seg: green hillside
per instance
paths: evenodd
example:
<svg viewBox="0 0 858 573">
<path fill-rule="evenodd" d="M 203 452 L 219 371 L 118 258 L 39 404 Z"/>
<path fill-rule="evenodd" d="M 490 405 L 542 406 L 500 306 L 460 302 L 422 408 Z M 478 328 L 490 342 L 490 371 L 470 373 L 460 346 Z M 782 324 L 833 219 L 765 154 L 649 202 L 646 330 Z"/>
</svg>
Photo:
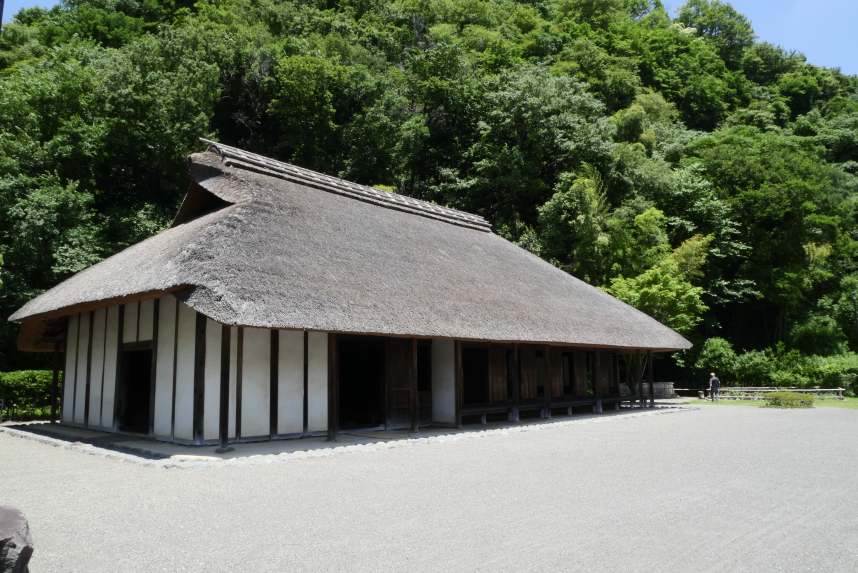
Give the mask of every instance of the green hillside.
<svg viewBox="0 0 858 573">
<path fill-rule="evenodd" d="M 0 278 L 0 316 L 5 317 L 27 300 L 81 269 L 166 227 L 189 184 L 184 160 L 204 136 L 316 170 L 484 215 L 498 233 L 577 277 L 606 290 L 684 333 L 696 349 L 659 364 L 662 379 L 699 380 L 703 370 L 718 367 L 728 382 L 849 385 L 858 375 L 858 345 L 851 293 L 858 289 L 858 232 L 855 199 L 858 188 L 858 77 L 807 64 L 802 54 L 757 40 L 747 19 L 719 0 L 689 0 L 672 18 L 658 0 L 401 0 L 300 1 L 252 0 L 177 2 L 154 0 L 68 0 L 52 10 L 23 9 L 0 35 Z M 17 325 L 0 324 L 0 371 L 39 366 L 42 359 L 16 352 Z"/>
</svg>

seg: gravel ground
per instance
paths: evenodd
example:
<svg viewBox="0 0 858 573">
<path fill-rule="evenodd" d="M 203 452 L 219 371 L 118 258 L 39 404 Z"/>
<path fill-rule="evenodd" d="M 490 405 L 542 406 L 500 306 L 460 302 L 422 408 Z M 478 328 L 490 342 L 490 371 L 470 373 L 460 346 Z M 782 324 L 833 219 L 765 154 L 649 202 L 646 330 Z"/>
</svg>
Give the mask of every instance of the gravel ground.
<svg viewBox="0 0 858 573">
<path fill-rule="evenodd" d="M 145 467 L 0 434 L 0 504 L 16 505 L 27 514 L 36 545 L 30 571 L 230 571 L 408 571 L 788 571 L 858 571 L 858 513 L 854 496 L 858 486 L 858 459 L 854 451 L 858 411 L 834 409 L 781 410 L 703 407 L 697 410 L 651 416 L 617 416 L 605 422 L 567 426 L 280 463 L 191 469 L 170 469 Z"/>
</svg>

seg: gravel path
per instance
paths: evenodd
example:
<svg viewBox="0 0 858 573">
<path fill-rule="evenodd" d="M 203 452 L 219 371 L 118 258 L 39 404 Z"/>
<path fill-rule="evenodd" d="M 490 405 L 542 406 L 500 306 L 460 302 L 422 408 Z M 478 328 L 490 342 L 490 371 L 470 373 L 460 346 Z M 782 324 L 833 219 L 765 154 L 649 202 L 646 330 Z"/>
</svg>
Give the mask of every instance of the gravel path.
<svg viewBox="0 0 858 573">
<path fill-rule="evenodd" d="M 24 509 L 37 545 L 30 571 L 230 571 L 344 571 L 694 571 L 858 571 L 858 503 L 858 456 L 854 454 L 858 425 L 858 411 L 835 409 L 797 411 L 703 406 L 700 410 L 664 415 L 614 418 L 610 421 L 282 463 L 184 470 L 143 467 L 0 434 L 0 502 Z"/>
</svg>

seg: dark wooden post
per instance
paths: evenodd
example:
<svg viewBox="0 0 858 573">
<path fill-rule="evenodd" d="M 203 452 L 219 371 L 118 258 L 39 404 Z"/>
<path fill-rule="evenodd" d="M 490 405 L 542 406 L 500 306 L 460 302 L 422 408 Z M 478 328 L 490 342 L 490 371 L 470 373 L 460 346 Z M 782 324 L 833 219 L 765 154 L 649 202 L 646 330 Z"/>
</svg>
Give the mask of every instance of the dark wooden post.
<svg viewBox="0 0 858 573">
<path fill-rule="evenodd" d="M 602 389 L 602 379 L 603 375 L 601 363 L 601 351 L 597 347 L 594 352 L 595 361 L 594 362 L 594 392 L 596 399 L 595 411 L 599 413 L 603 412 L 602 405 L 602 397 L 601 393 Z"/>
<path fill-rule="evenodd" d="M 514 342 L 512 353 L 512 372 L 511 372 L 513 384 L 512 394 L 513 404 L 513 412 L 512 421 L 517 422 L 519 421 L 520 389 L 519 360 L 519 344 Z"/>
<path fill-rule="evenodd" d="M 417 360 L 418 356 L 417 345 L 417 339 L 412 337 L 409 342 L 409 404 L 411 427 L 410 431 L 413 433 L 418 431 L 418 394 L 417 371 Z"/>
<path fill-rule="evenodd" d="M 463 381 L 462 358 L 462 350 L 461 341 L 457 340 L 454 343 L 454 357 L 455 379 L 455 411 L 456 427 L 460 429 L 463 425 L 462 417 L 463 395 Z"/>
<path fill-rule="evenodd" d="M 486 376 L 487 374 L 486 393 L 489 405 L 494 402 L 493 397 L 493 376 L 494 372 L 492 356 L 492 345 L 490 341 L 487 345 L 487 354 L 488 358 Z"/>
<path fill-rule="evenodd" d="M 60 345 L 59 341 L 54 343 L 53 368 L 53 376 L 51 390 L 51 405 L 50 424 L 56 424 L 56 409 L 59 380 L 60 360 L 61 360 Z"/>
<path fill-rule="evenodd" d="M 551 418 L 551 395 L 552 373 L 552 366 L 550 360 L 550 356 L 549 345 L 543 345 L 544 395 L 544 418 Z"/>
<path fill-rule="evenodd" d="M 309 332 L 305 330 L 303 333 L 303 420 L 302 433 L 307 435 L 308 431 L 309 398 L 308 400 L 309 376 L 308 343 Z"/>
<path fill-rule="evenodd" d="M 244 327 L 237 327 L 237 345 L 236 368 L 236 403 L 235 426 L 235 442 L 241 442 L 242 413 L 243 377 L 243 351 L 244 331 Z"/>
<path fill-rule="evenodd" d="M 154 437 L 155 408 L 157 369 L 159 330 L 160 300 L 155 298 L 154 303 L 153 320 L 152 357 L 151 361 L 150 378 L 149 414 L 148 427 L 148 433 L 149 437 Z M 138 331 L 139 329 L 139 313 L 138 315 Z"/>
<path fill-rule="evenodd" d="M 90 395 L 92 364 L 92 343 L 93 337 L 94 311 L 90 311 L 88 321 L 88 335 L 87 358 L 86 370 L 85 391 L 84 418 L 84 427 L 88 429 L 89 423 Z"/>
<path fill-rule="evenodd" d="M 227 325 L 222 325 L 220 380 L 219 428 L 219 446 L 216 453 L 225 453 L 234 450 L 228 444 L 229 404 L 230 357 L 231 339 L 231 328 Z"/>
<path fill-rule="evenodd" d="M 279 397 L 279 330 L 271 330 L 270 343 L 270 365 L 269 388 L 269 439 L 275 439 L 277 436 Z"/>
<path fill-rule="evenodd" d="M 327 441 L 337 441 L 338 426 L 339 392 L 339 378 L 337 336 L 335 333 L 328 333 L 328 418 Z"/>
<path fill-rule="evenodd" d="M 654 389 L 653 366 L 652 352 L 649 348 L 647 351 L 647 359 L 648 381 L 650 396 L 650 406 L 654 408 Z"/>
<path fill-rule="evenodd" d="M 643 394 L 642 368 L 641 353 L 640 349 L 636 349 L 636 367 L 637 389 L 640 399 L 640 405 L 642 409 L 646 406 Z"/>
<path fill-rule="evenodd" d="M 195 346 L 194 369 L 193 412 L 192 420 L 193 426 L 193 443 L 200 446 L 203 441 L 204 409 L 205 401 L 205 374 L 206 352 L 206 335 L 207 317 L 196 311 L 195 336 Z"/>
</svg>

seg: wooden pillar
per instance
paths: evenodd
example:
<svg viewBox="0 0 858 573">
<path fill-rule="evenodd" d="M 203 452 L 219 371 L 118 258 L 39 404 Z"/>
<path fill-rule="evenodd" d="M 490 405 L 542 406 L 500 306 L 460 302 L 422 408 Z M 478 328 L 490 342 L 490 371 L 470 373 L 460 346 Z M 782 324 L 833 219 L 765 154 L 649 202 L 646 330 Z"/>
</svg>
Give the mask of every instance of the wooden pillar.
<svg viewBox="0 0 858 573">
<path fill-rule="evenodd" d="M 237 327 L 237 336 L 236 373 L 236 403 L 235 426 L 235 442 L 241 442 L 242 413 L 242 391 L 243 369 L 243 351 L 244 331 L 244 327 Z"/>
<path fill-rule="evenodd" d="M 175 420 L 176 404 L 177 382 L 178 363 L 179 331 L 180 300 L 175 299 L 175 307 L 174 314 L 175 318 L 173 342 L 173 355 L 171 407 L 171 428 L 170 433 L 171 439 L 175 439 Z"/>
<path fill-rule="evenodd" d="M 153 307 L 153 324 L 152 353 L 150 376 L 149 416 L 148 425 L 148 437 L 154 437 L 155 404 L 156 392 L 157 368 L 158 344 L 160 304 L 160 299 L 155 299 Z M 138 331 L 140 321 L 138 312 Z"/>
<path fill-rule="evenodd" d="M 230 355 L 231 341 L 231 328 L 227 325 L 222 325 L 221 346 L 220 385 L 219 424 L 219 446 L 216 453 L 224 453 L 234 450 L 228 444 L 229 406 Z"/>
<path fill-rule="evenodd" d="M 493 376 L 494 372 L 492 356 L 492 345 L 490 341 L 487 345 L 487 353 L 488 361 L 487 359 L 486 384 L 486 393 L 488 400 L 489 405 L 494 402 L 493 397 Z"/>
<path fill-rule="evenodd" d="M 603 412 L 601 396 L 602 387 L 602 380 L 603 374 L 601 364 L 601 351 L 597 347 L 594 351 L 595 362 L 594 363 L 594 392 L 596 399 L 595 411 L 599 413 Z"/>
<path fill-rule="evenodd" d="M 513 344 L 512 357 L 512 370 L 511 374 L 512 380 L 512 392 L 513 408 L 512 421 L 519 422 L 520 388 L 519 363 L 519 344 Z"/>
<path fill-rule="evenodd" d="M 462 348 L 461 341 L 457 340 L 454 343 L 455 387 L 455 411 L 456 427 L 460 429 L 463 425 L 462 417 L 463 395 L 463 381 L 462 358 Z"/>
<path fill-rule="evenodd" d="M 411 337 L 409 343 L 409 401 L 410 419 L 411 427 L 410 431 L 414 433 L 418 431 L 418 398 L 417 365 L 418 354 L 417 347 L 417 338 Z"/>
<path fill-rule="evenodd" d="M 543 346 L 543 351 L 544 391 L 544 418 L 551 418 L 551 396 L 552 374 L 552 367 L 550 359 L 550 348 L 547 344 Z"/>
<path fill-rule="evenodd" d="M 337 335 L 334 333 L 328 333 L 328 418 L 327 441 L 337 441 L 338 426 L 339 418 L 339 377 Z"/>
<path fill-rule="evenodd" d="M 203 441 L 205 382 L 206 340 L 206 329 L 207 317 L 196 311 L 195 336 L 194 375 L 193 400 L 192 433 L 194 445 L 201 445 Z"/>
<path fill-rule="evenodd" d="M 90 401 L 91 383 L 92 361 L 92 348 L 94 315 L 94 311 L 90 311 L 89 313 L 88 326 L 88 336 L 87 359 L 86 369 L 85 392 L 84 417 L 84 427 L 88 429 L 89 423 L 89 415 Z"/>
<path fill-rule="evenodd" d="M 53 374 L 50 399 L 51 403 L 50 424 L 56 424 L 56 407 L 59 381 L 60 359 L 61 361 L 60 345 L 58 342 L 54 342 L 53 365 Z"/>
<path fill-rule="evenodd" d="M 646 407 L 646 406 L 643 394 L 642 369 L 641 353 L 640 349 L 636 349 L 636 367 L 637 389 L 640 398 L 640 402 L 641 408 Z"/>
<path fill-rule="evenodd" d="M 650 397 L 650 406 L 654 408 L 654 389 L 653 366 L 653 360 L 652 353 L 651 349 L 647 349 L 647 359 L 648 381 Z"/>
<path fill-rule="evenodd" d="M 303 333 L 303 428 L 302 433 L 307 435 L 308 431 L 309 397 L 308 399 L 309 379 L 309 367 L 308 352 L 309 332 L 305 330 Z"/>
<path fill-rule="evenodd" d="M 279 395 L 279 330 L 271 330 L 270 343 L 270 352 L 269 399 L 269 439 L 273 439 L 277 438 Z"/>
</svg>

